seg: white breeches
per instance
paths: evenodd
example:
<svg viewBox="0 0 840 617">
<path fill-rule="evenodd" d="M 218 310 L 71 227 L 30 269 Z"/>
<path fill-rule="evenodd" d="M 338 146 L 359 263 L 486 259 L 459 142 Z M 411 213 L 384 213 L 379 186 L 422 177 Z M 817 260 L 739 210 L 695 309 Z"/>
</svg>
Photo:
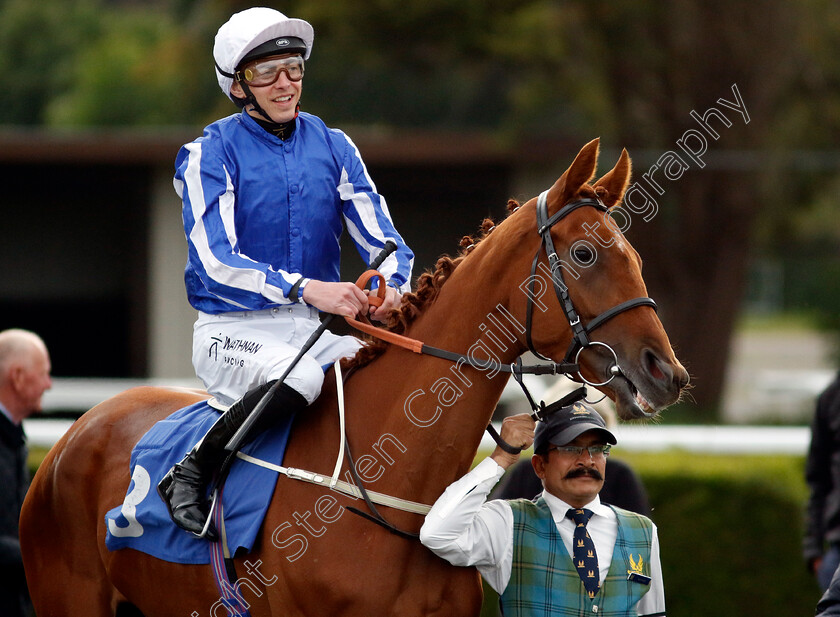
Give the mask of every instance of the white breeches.
<svg viewBox="0 0 840 617">
<path fill-rule="evenodd" d="M 207 391 L 225 405 L 230 405 L 252 388 L 281 377 L 309 337 L 320 325 L 317 309 L 304 305 L 293 305 L 266 310 L 235 312 L 213 315 L 200 313 L 194 327 L 193 350 L 193 363 L 197 376 L 203 381 Z M 343 357 L 352 357 L 361 346 L 361 341 L 352 336 L 338 336 L 326 330 L 286 378 L 284 382 L 300 393 L 311 404 L 320 392 L 324 377 L 324 367 Z"/>
</svg>

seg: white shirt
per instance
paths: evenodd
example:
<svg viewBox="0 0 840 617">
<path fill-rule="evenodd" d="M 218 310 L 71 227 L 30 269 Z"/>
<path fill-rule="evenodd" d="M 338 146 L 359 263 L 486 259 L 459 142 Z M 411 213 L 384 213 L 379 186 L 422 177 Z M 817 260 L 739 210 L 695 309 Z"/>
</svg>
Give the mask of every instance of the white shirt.
<svg viewBox="0 0 840 617">
<path fill-rule="evenodd" d="M 501 595 L 504 591 L 510 579 L 513 558 L 513 511 L 506 500 L 486 500 L 487 496 L 504 473 L 504 469 L 488 457 L 462 478 L 450 485 L 436 502 L 427 516 L 420 532 L 420 541 L 436 554 L 455 566 L 475 566 L 490 586 Z M 611 561 L 618 530 L 617 517 L 612 509 L 600 503 L 598 496 L 585 507 L 594 513 L 587 526 L 596 548 L 601 580 L 605 580 Z M 636 606 L 639 615 L 665 614 L 665 607 L 657 529 L 653 526 L 650 561 L 651 587 Z M 542 494 L 547 503 L 570 558 L 573 553 L 572 542 L 574 523 L 564 515 L 571 506 L 544 490 Z"/>
</svg>

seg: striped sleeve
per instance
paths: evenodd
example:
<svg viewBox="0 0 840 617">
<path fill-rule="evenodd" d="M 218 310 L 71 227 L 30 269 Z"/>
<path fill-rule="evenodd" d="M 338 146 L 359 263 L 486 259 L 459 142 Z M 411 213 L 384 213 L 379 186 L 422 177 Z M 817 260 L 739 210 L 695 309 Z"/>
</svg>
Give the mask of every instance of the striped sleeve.
<svg viewBox="0 0 840 617">
<path fill-rule="evenodd" d="M 414 260 L 414 255 L 394 226 L 385 198 L 378 193 L 357 148 L 350 138 L 340 131 L 333 128 L 333 137 L 344 142 L 344 154 L 339 185 L 337 189 L 343 205 L 343 215 L 348 232 L 355 244 L 359 253 L 368 264 L 376 257 L 389 239 L 396 243 L 397 249 L 383 264 L 379 269 L 388 283 L 402 292 L 410 291 L 411 273 Z"/>
</svg>

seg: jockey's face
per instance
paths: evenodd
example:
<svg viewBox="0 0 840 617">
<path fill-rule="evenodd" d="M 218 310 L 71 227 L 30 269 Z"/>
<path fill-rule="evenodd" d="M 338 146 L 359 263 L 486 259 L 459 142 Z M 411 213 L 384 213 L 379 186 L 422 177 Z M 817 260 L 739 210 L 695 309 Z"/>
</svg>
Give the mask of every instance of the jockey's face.
<svg viewBox="0 0 840 617">
<path fill-rule="evenodd" d="M 261 65 L 270 70 L 272 76 L 276 75 L 276 80 L 266 85 L 256 85 L 252 83 L 248 86 L 260 107 L 277 123 L 282 123 L 294 120 L 302 89 L 302 60 L 299 55 L 293 54 L 262 59 L 243 67 L 241 73 L 250 68 L 258 70 Z M 245 93 L 241 84 L 235 80 L 231 88 L 231 93 L 238 98 L 245 98 Z M 262 119 L 261 115 L 248 105 L 247 112 L 254 117 Z M 299 72 L 295 61 L 300 58 L 300 65 Z M 291 65 L 285 66 L 289 61 L 293 61 Z M 293 81 L 290 76 L 299 78 Z M 256 83 L 263 81 L 257 78 Z M 269 66 L 273 63 L 279 66 Z"/>
</svg>

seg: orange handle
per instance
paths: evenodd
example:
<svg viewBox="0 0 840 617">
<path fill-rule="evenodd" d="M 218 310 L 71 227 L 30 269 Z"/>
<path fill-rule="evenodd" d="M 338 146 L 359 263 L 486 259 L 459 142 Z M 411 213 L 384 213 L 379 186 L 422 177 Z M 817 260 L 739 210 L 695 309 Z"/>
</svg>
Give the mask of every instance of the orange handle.
<svg viewBox="0 0 840 617">
<path fill-rule="evenodd" d="M 370 296 L 368 299 L 369 304 L 373 306 L 378 307 L 382 305 L 384 301 L 386 292 L 386 286 L 384 276 L 375 270 L 368 270 L 361 275 L 357 280 L 356 284 L 360 289 L 365 290 L 371 279 L 375 277 L 378 278 L 379 284 L 376 296 Z"/>
<path fill-rule="evenodd" d="M 345 317 L 345 321 L 354 328 L 387 342 L 404 348 L 417 353 L 422 353 L 423 343 L 419 341 L 378 328 L 372 325 L 365 315 L 360 315 L 362 321 Z M 355 284 L 363 291 L 371 279 L 377 277 L 379 281 L 379 285 L 376 296 L 369 297 L 368 302 L 374 306 L 381 306 L 384 300 L 386 289 L 384 277 L 377 270 L 368 270 L 361 275 Z"/>
</svg>

